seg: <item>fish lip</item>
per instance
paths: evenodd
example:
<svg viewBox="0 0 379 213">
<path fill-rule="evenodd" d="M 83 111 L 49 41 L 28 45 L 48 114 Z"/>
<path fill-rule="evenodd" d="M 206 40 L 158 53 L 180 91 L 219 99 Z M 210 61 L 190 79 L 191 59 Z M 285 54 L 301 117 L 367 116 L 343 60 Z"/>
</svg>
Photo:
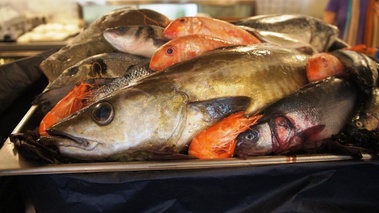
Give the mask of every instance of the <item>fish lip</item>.
<svg viewBox="0 0 379 213">
<path fill-rule="evenodd" d="M 89 140 L 71 135 L 61 131 L 53 129 L 49 129 L 45 131 L 49 134 L 49 135 L 57 137 L 61 137 L 67 139 L 74 143 L 67 143 L 67 140 L 66 142 L 58 143 L 62 146 L 71 146 L 79 148 L 85 150 L 92 150 L 99 144 L 96 142 L 90 142 Z"/>
</svg>

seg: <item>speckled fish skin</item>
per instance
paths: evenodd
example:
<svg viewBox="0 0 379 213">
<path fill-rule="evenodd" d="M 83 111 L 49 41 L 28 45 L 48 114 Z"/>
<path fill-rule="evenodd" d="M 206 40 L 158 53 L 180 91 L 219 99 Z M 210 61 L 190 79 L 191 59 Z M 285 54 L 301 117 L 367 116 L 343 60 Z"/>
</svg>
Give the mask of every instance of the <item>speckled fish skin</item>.
<svg viewBox="0 0 379 213">
<path fill-rule="evenodd" d="M 303 15 L 297 15 L 288 14 L 284 15 L 263 15 L 255 16 L 243 19 L 233 22 L 233 24 L 238 25 L 247 26 L 258 30 L 265 31 L 281 33 L 287 36 L 312 45 L 318 52 L 323 52 L 327 51 L 338 38 L 338 30 L 335 26 L 324 23 L 323 21 L 314 17 Z"/>
<path fill-rule="evenodd" d="M 124 75 L 129 68 L 136 65 L 147 63 L 149 60 L 148 58 L 124 53 L 102 53 L 87 58 L 82 60 L 73 66 L 63 71 L 61 75 L 54 81 L 48 85 L 47 89 L 58 88 L 65 85 L 76 84 L 82 81 L 87 79 L 102 78 L 116 78 Z"/>
<path fill-rule="evenodd" d="M 60 122 L 47 131 L 51 135 L 60 136 L 64 135 L 65 139 L 56 138 L 61 153 L 69 157 L 88 160 L 96 160 L 115 159 L 121 155 L 131 155 L 135 152 L 148 151 L 165 151 L 180 152 L 186 149 L 191 139 L 201 131 L 234 112 L 244 111 L 248 114 L 254 114 L 265 106 L 294 92 L 306 84 L 305 64 L 308 56 L 297 51 L 281 48 L 277 46 L 260 44 L 255 46 L 218 49 L 196 58 L 177 64 L 162 72 L 155 73 L 133 85 L 117 91 Z M 92 120 L 94 115 L 98 115 L 102 108 L 111 118 L 100 119 L 110 123 L 99 125 L 98 119 Z"/>
<path fill-rule="evenodd" d="M 48 111 L 62 98 L 77 84 L 85 80 L 96 79 L 102 78 L 103 79 L 109 79 L 121 77 L 126 74 L 131 67 L 141 64 L 148 63 L 149 59 L 144 57 L 123 53 L 104 53 L 89 57 L 83 60 L 63 71 L 61 75 L 47 86 L 46 91 L 36 97 L 33 101 L 33 105 L 39 105 L 41 110 L 45 113 Z M 144 75 L 146 73 L 140 73 L 140 75 Z"/>
<path fill-rule="evenodd" d="M 105 30 L 103 33 L 104 38 L 116 49 L 121 52 L 142 56 L 150 58 L 155 52 L 158 48 L 168 41 L 168 39 L 164 37 L 163 32 L 164 28 L 158 26 L 150 25 L 132 25 L 128 26 L 122 26 Z"/>
<path fill-rule="evenodd" d="M 306 146 L 310 144 L 314 147 L 322 140 L 340 132 L 345 125 L 349 122 L 354 113 L 358 94 L 358 88 L 349 82 L 341 79 L 333 78 L 328 79 L 310 84 L 298 91 L 276 102 L 265 109 L 262 113 L 264 115 L 257 124 L 250 127 L 250 129 L 242 133 L 237 137 L 236 156 L 243 157 L 270 154 L 274 153 L 279 154 L 288 152 L 292 148 L 298 146 Z"/>
</svg>

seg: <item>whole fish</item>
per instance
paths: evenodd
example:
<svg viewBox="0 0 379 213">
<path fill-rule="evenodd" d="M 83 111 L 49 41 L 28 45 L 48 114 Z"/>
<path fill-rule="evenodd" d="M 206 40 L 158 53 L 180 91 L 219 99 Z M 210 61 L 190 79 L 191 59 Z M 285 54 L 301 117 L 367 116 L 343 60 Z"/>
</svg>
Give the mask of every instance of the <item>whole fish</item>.
<svg viewBox="0 0 379 213">
<path fill-rule="evenodd" d="M 153 56 L 154 52 L 168 40 L 164 37 L 163 32 L 164 28 L 159 26 L 149 25 L 130 25 L 128 26 L 122 26 L 105 30 L 103 33 L 104 38 L 116 49 L 121 52 L 142 56 L 149 58 Z"/>
<path fill-rule="evenodd" d="M 249 156 L 270 154 L 274 153 L 278 154 L 288 152 L 296 147 L 307 146 L 317 146 L 317 143 L 338 133 L 346 125 L 353 115 L 355 108 L 358 92 L 356 86 L 344 80 L 335 78 L 328 78 L 328 79 L 310 84 L 298 91 L 276 102 L 267 108 L 262 112 L 263 116 L 256 125 L 251 126 L 248 130 L 240 134 L 237 138 L 236 155 L 243 158 Z"/>
<path fill-rule="evenodd" d="M 105 79 L 112 78 L 116 78 L 122 76 L 127 73 L 130 68 L 136 65 L 141 64 L 148 63 L 149 59 L 147 58 L 124 53 L 102 53 L 87 58 L 70 67 L 61 73 L 59 77 L 48 85 L 45 92 L 36 97 L 32 104 L 41 106 L 42 111 L 46 113 L 48 111 L 71 90 L 73 89 L 75 85 L 85 80 L 92 79 L 97 79 L 101 78 Z"/>
<path fill-rule="evenodd" d="M 338 30 L 335 26 L 327 24 L 321 20 L 311 16 L 286 14 L 287 15 L 273 15 L 263 15 L 255 16 L 243 19 L 233 22 L 233 24 L 238 25 L 247 26 L 257 30 L 264 31 L 277 32 L 300 41 L 310 44 L 319 52 L 324 52 L 328 50 L 336 41 L 338 37 Z"/>
<path fill-rule="evenodd" d="M 257 38 L 248 32 L 234 25 L 224 21 L 218 19 L 207 17 L 182 17 L 173 21 L 165 28 L 164 33 L 165 36 L 171 39 L 187 35 L 199 34 L 203 35 L 207 35 L 215 37 L 231 42 L 235 44 L 244 45 L 261 43 Z"/>
<path fill-rule="evenodd" d="M 161 13 L 147 9 L 137 9 L 130 7 L 125 7 L 116 9 L 100 17 L 84 28 L 82 32 L 81 32 L 71 40 L 69 44 L 50 56 L 41 63 L 40 67 L 51 83 L 54 80 L 66 69 L 74 65 L 80 61 L 91 56 L 103 53 L 111 53 L 117 51 L 104 39 L 103 32 L 107 29 L 121 26 L 136 25 L 154 25 L 162 27 L 166 27 L 170 23 L 170 19 Z"/>
<path fill-rule="evenodd" d="M 118 160 L 127 158 L 137 159 L 140 153 L 153 152 L 171 152 L 175 153 L 184 152 L 192 138 L 200 132 L 232 113 L 242 111 L 253 114 L 264 107 L 294 92 L 306 84 L 305 66 L 308 56 L 297 51 L 264 44 L 254 46 L 219 49 L 175 65 L 162 72 L 157 72 L 131 86 L 116 91 L 95 103 L 84 108 L 54 125 L 46 131 L 50 134 L 48 140 L 55 140 L 61 154 L 71 158 L 87 160 Z"/>
<path fill-rule="evenodd" d="M 173 39 L 162 46 L 155 52 L 150 61 L 150 69 L 157 71 L 161 71 L 168 67 L 172 65 L 189 59 L 200 55 L 211 50 L 221 47 L 232 46 L 235 44 L 223 40 L 218 38 L 213 37 L 204 35 L 187 35 L 189 36 L 184 36 Z"/>
</svg>

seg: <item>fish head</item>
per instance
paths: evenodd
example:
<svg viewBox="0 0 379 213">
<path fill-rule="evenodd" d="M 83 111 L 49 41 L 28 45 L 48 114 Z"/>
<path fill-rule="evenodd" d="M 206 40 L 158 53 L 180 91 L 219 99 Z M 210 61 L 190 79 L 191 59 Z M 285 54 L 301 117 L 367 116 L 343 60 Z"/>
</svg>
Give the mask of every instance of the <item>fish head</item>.
<svg viewBox="0 0 379 213">
<path fill-rule="evenodd" d="M 178 61 L 179 54 L 178 51 L 178 46 L 176 45 L 172 42 L 168 42 L 168 43 L 162 46 L 155 52 L 150 61 L 149 65 L 150 69 L 156 71 L 160 71 L 172 65 L 176 62 Z"/>
<path fill-rule="evenodd" d="M 305 125 L 300 125 L 295 122 L 299 122 L 298 118 L 304 119 L 304 117 L 300 115 L 302 113 L 296 113 L 299 114 L 294 116 L 288 115 L 281 115 L 279 114 L 266 121 L 256 125 L 251 126 L 248 130 L 240 134 L 237 138 L 236 155 L 241 157 L 263 155 L 273 153 L 282 153 L 288 151 L 289 149 L 306 141 L 311 140 L 320 133 L 324 129 L 324 125 L 310 125 L 310 127 L 305 129 Z"/>
<path fill-rule="evenodd" d="M 164 33 L 165 37 L 172 39 L 178 37 L 196 33 L 197 32 L 199 32 L 203 25 L 201 20 L 199 18 L 195 17 L 182 17 L 173 21 L 164 29 Z"/>
<path fill-rule="evenodd" d="M 159 101 L 156 96 L 142 90 L 134 88 L 120 91 L 97 102 L 60 121 L 47 130 L 48 134 L 55 137 L 57 145 L 62 155 L 79 159 L 102 160 L 111 156 L 116 156 L 120 154 L 127 155 L 140 150 L 158 150 L 164 146 L 180 125 L 182 120 L 183 98 L 181 95 L 170 95 L 171 100 Z"/>
<path fill-rule="evenodd" d="M 246 131 L 238 135 L 236 147 L 235 151 L 235 155 L 244 158 L 248 156 L 255 155 L 263 155 L 267 154 L 272 153 L 273 147 L 271 130 L 269 125 L 266 123 L 252 126 Z"/>
</svg>

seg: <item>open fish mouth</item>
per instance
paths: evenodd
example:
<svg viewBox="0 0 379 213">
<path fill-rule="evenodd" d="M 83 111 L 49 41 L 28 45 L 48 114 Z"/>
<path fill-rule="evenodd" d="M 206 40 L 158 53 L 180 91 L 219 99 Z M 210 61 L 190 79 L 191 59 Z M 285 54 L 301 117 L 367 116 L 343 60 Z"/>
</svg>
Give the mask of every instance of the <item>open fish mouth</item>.
<svg viewBox="0 0 379 213">
<path fill-rule="evenodd" d="M 56 141 L 57 146 L 60 147 L 73 147 L 88 151 L 95 149 L 95 147 L 99 144 L 98 142 L 79 137 L 74 136 L 58 130 L 49 129 L 47 131 L 50 136 L 53 136 Z"/>
</svg>

